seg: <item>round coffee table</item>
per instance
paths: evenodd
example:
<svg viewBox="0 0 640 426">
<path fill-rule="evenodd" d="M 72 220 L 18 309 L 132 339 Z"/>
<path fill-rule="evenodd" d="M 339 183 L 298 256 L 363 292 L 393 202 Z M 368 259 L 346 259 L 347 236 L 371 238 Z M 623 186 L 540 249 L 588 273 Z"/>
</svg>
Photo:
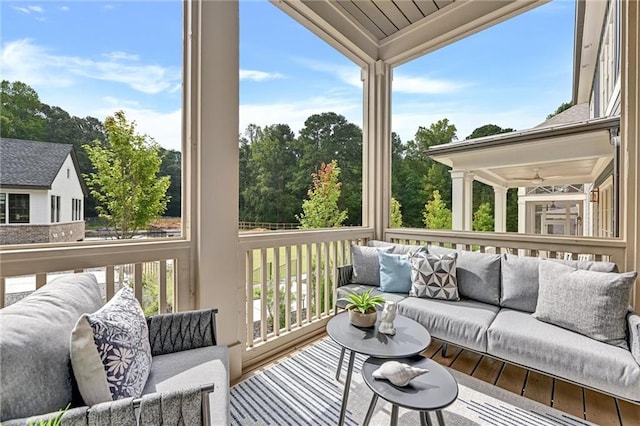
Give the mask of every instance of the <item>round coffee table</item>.
<svg viewBox="0 0 640 426">
<path fill-rule="evenodd" d="M 412 357 L 424 351 L 429 345 L 431 341 L 431 336 L 423 326 L 417 322 L 401 315 L 397 315 L 394 321 L 396 335 L 388 335 L 378 332 L 378 322 L 372 328 L 358 328 L 349 323 L 348 312 L 344 312 L 333 317 L 327 324 L 327 334 L 342 347 L 336 378 L 339 379 L 342 364 L 346 350 L 350 351 L 346 377 L 344 387 L 342 404 L 338 425 L 344 424 L 355 354 L 359 353 L 378 358 L 389 359 Z"/>
<path fill-rule="evenodd" d="M 429 372 L 415 378 L 406 386 L 402 387 L 393 385 L 387 380 L 373 378 L 373 372 L 388 359 L 370 358 L 363 364 L 362 373 L 365 382 L 374 393 L 363 424 L 368 425 L 371 419 L 378 397 L 392 403 L 391 420 L 390 425 L 397 425 L 398 419 L 398 406 L 419 411 L 420 421 L 421 426 L 432 425 L 428 412 L 435 411 L 438 422 L 441 426 L 445 426 L 441 410 L 454 402 L 458 395 L 458 386 L 454 377 L 442 366 L 433 360 L 425 358 L 419 360 L 413 359 L 397 359 L 396 361 L 429 370 Z"/>
</svg>

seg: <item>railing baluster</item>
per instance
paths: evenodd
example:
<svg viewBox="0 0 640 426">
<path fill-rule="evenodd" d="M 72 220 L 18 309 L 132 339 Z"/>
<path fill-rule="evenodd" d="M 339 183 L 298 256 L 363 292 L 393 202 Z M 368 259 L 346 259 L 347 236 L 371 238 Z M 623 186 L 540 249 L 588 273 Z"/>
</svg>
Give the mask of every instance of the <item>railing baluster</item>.
<svg viewBox="0 0 640 426">
<path fill-rule="evenodd" d="M 267 253 L 267 249 L 260 249 L 260 268 L 261 272 L 260 279 L 261 290 L 260 303 L 261 308 L 260 311 L 260 332 L 262 341 L 267 341 L 267 320 L 268 314 L 267 310 L 268 286 L 268 282 Z"/>
<path fill-rule="evenodd" d="M 106 287 L 105 291 L 106 295 L 106 301 L 110 300 L 115 294 L 114 275 L 115 273 L 113 265 L 106 267 L 105 274 L 105 278 L 106 282 L 105 285 Z"/>
<path fill-rule="evenodd" d="M 167 261 L 162 259 L 159 263 L 158 301 L 159 307 L 159 313 L 167 313 Z"/>
<path fill-rule="evenodd" d="M 330 244 L 334 249 L 331 253 L 335 253 L 335 245 L 330 242 L 325 242 L 324 244 L 325 254 L 324 252 L 325 264 L 324 306 L 323 315 L 329 314 L 330 310 L 330 296 L 332 293 L 332 279 L 334 274 L 332 272 L 335 268 L 335 256 L 333 256 L 333 262 L 330 253 Z"/>
<path fill-rule="evenodd" d="M 279 246 L 274 247 L 272 278 L 273 286 L 273 322 L 273 328 L 275 336 L 279 336 L 280 332 L 280 314 L 282 301 L 280 295 L 280 248 Z"/>
<path fill-rule="evenodd" d="M 292 281 L 291 266 L 292 259 L 291 258 L 291 246 L 287 245 L 285 248 L 285 289 L 285 330 L 290 332 L 291 326 L 291 308 L 292 304 L 291 295 L 291 285 Z"/>
<path fill-rule="evenodd" d="M 247 334 L 246 341 L 247 347 L 253 347 L 254 342 L 253 313 L 253 250 L 250 249 L 246 251 L 245 260 L 246 280 L 246 302 Z"/>
<path fill-rule="evenodd" d="M 323 262 L 326 261 L 322 257 L 321 247 L 322 243 L 315 243 L 315 255 L 316 259 L 315 270 L 315 308 L 316 318 L 320 320 L 322 308 L 322 270 Z"/>
<path fill-rule="evenodd" d="M 38 273 L 40 274 L 36 274 L 35 279 L 36 277 L 36 289 L 38 289 L 44 286 L 47 282 L 47 274 L 45 273 Z"/>
<path fill-rule="evenodd" d="M 6 303 L 6 294 L 5 283 L 5 279 L 4 277 L 0 277 L 0 308 L 4 308 Z"/>
<path fill-rule="evenodd" d="M 308 244 L 307 247 L 307 256 L 306 260 L 307 264 L 307 271 L 306 294 L 306 318 L 307 322 L 311 322 L 313 309 L 312 311 L 314 301 L 313 299 L 314 293 L 317 297 L 317 292 L 313 293 L 314 280 L 317 287 L 317 278 L 314 267 L 314 255 L 313 250 L 314 244 Z M 320 259 L 316 259 L 316 269 L 318 266 L 317 264 Z"/>
<path fill-rule="evenodd" d="M 137 300 L 143 305 L 143 272 L 142 268 L 144 263 L 136 263 L 134 266 L 134 293 Z"/>
<path fill-rule="evenodd" d="M 297 327 L 301 327 L 302 323 L 302 307 L 303 305 L 302 294 L 302 247 L 299 243 L 296 247 L 296 295 L 295 293 L 296 301 L 296 323 Z M 309 280 L 309 273 L 307 273 L 307 280 Z M 307 255 L 308 253 L 308 247 L 307 249 Z"/>
</svg>

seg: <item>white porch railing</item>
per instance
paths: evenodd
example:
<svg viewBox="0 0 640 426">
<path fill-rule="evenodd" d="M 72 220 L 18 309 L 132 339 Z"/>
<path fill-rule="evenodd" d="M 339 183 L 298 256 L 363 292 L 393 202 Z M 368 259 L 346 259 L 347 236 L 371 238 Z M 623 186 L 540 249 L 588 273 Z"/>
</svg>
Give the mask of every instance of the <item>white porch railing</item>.
<svg viewBox="0 0 640 426">
<path fill-rule="evenodd" d="M 603 239 L 599 238 L 534 235 L 530 234 L 457 231 L 444 231 L 403 228 L 391 228 L 386 230 L 385 236 L 388 241 L 397 242 L 442 245 L 450 244 L 465 250 L 473 250 L 482 252 L 511 253 L 523 256 L 593 260 L 603 260 L 617 263 L 620 268 L 624 268 L 626 246 L 624 242 L 616 239 Z"/>
<path fill-rule="evenodd" d="M 338 228 L 310 231 L 240 233 L 239 238 L 240 254 L 244 261 L 243 285 L 245 290 L 246 328 L 246 350 L 243 364 L 256 362 L 283 348 L 287 343 L 294 344 L 323 329 L 335 306 L 337 267 L 350 263 L 350 247 L 352 243 L 363 244 L 373 237 L 373 230 L 365 228 Z"/>
<path fill-rule="evenodd" d="M 132 285 L 135 294 L 148 314 L 152 313 L 193 309 L 195 302 L 190 269 L 190 243 L 185 241 L 159 241 L 149 242 L 128 241 L 116 243 L 112 242 L 82 243 L 69 246 L 57 245 L 27 245 L 18 247 L 4 248 L 0 249 L 0 307 L 4 307 L 8 291 L 34 290 L 41 287 L 60 273 L 93 272 L 104 286 L 104 293 L 107 301 L 124 283 Z"/>
</svg>

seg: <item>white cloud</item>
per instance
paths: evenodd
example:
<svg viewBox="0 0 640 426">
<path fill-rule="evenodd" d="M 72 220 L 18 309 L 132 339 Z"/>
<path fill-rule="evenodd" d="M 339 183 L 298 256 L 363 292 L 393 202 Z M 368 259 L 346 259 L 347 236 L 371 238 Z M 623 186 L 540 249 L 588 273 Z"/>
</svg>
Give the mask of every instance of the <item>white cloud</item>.
<svg viewBox="0 0 640 426">
<path fill-rule="evenodd" d="M 164 67 L 157 65 L 138 63 L 138 56 L 121 52 L 113 52 L 104 55 L 108 60 L 99 61 L 75 56 L 54 55 L 44 48 L 34 44 L 28 39 L 22 39 L 3 44 L 1 53 L 3 78 L 10 80 L 19 80 L 31 85 L 45 84 L 60 87 L 66 87 L 72 85 L 75 76 L 124 84 L 142 93 L 151 94 L 175 90 L 181 80 L 181 70 L 177 67 Z"/>
<path fill-rule="evenodd" d="M 362 88 L 361 69 L 354 64 L 353 66 L 341 65 L 305 58 L 297 58 L 295 61 L 315 71 L 321 72 L 333 75 L 344 83 L 358 88 Z"/>
<path fill-rule="evenodd" d="M 434 79 L 422 77 L 408 76 L 398 73 L 394 73 L 392 86 L 395 93 L 396 92 L 414 94 L 444 94 L 456 92 L 466 86 L 466 84 L 440 79 Z"/>
<path fill-rule="evenodd" d="M 269 80 L 284 78 L 283 74 L 277 73 L 272 73 L 261 71 L 256 70 L 252 70 L 240 69 L 239 76 L 240 80 L 250 80 L 258 82 L 262 81 Z"/>
<path fill-rule="evenodd" d="M 101 56 L 113 61 L 124 60 L 136 61 L 139 60 L 139 55 L 134 54 L 130 54 L 126 52 L 118 51 L 113 51 L 115 52 L 103 53 Z"/>
<path fill-rule="evenodd" d="M 448 119 L 450 124 L 456 125 L 458 140 L 462 140 L 470 135 L 476 128 L 488 124 L 494 124 L 504 128 L 513 128 L 518 131 L 531 128 L 540 123 L 540 112 L 524 107 L 505 110 L 479 110 L 474 106 L 467 107 L 462 104 L 452 102 L 452 103 L 425 104 L 421 105 L 415 104 L 404 104 L 396 108 L 392 114 L 392 128 L 401 138 L 403 142 L 413 139 L 419 126 L 428 127 L 432 124 L 442 119 Z"/>
<path fill-rule="evenodd" d="M 108 116 L 119 110 L 124 111 L 128 121 L 136 121 L 136 132 L 140 134 L 145 134 L 154 139 L 158 144 L 167 149 L 171 149 L 181 151 L 182 124 L 182 114 L 180 109 L 168 112 L 161 112 L 141 107 L 137 102 L 122 99 L 118 99 L 111 97 L 103 98 L 105 106 L 96 110 L 98 118 L 103 121 Z"/>
<path fill-rule="evenodd" d="M 44 9 L 42 7 L 38 6 L 28 5 L 30 6 L 21 7 L 17 6 L 13 6 L 13 9 L 25 14 L 38 13 L 44 13 Z"/>
<path fill-rule="evenodd" d="M 360 99 L 348 99 L 328 98 L 320 96 L 301 100 L 297 100 L 267 104 L 246 104 L 240 105 L 240 119 L 239 132 L 242 134 L 249 124 L 255 124 L 261 126 L 277 124 L 281 123 L 288 124 L 295 133 L 299 132 L 304 125 L 304 121 L 310 116 L 317 113 L 332 112 L 345 116 L 347 120 L 362 127 L 362 105 Z"/>
<path fill-rule="evenodd" d="M 62 6 L 58 9 L 61 11 L 65 12 L 70 10 L 71 9 L 67 6 Z"/>
</svg>

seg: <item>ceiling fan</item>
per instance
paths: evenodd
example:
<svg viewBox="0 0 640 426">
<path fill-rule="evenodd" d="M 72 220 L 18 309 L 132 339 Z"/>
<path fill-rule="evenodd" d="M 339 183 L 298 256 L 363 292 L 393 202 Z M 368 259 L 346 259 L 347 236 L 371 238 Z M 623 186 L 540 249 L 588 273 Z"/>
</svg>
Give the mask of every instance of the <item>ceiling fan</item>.
<svg viewBox="0 0 640 426">
<path fill-rule="evenodd" d="M 521 178 L 514 178 L 514 180 L 521 181 L 527 181 L 533 183 L 531 184 L 539 185 L 541 184 L 546 180 L 540 176 L 539 173 L 539 169 L 535 168 L 537 169 L 533 169 L 534 173 L 535 174 L 531 177 Z"/>
</svg>

